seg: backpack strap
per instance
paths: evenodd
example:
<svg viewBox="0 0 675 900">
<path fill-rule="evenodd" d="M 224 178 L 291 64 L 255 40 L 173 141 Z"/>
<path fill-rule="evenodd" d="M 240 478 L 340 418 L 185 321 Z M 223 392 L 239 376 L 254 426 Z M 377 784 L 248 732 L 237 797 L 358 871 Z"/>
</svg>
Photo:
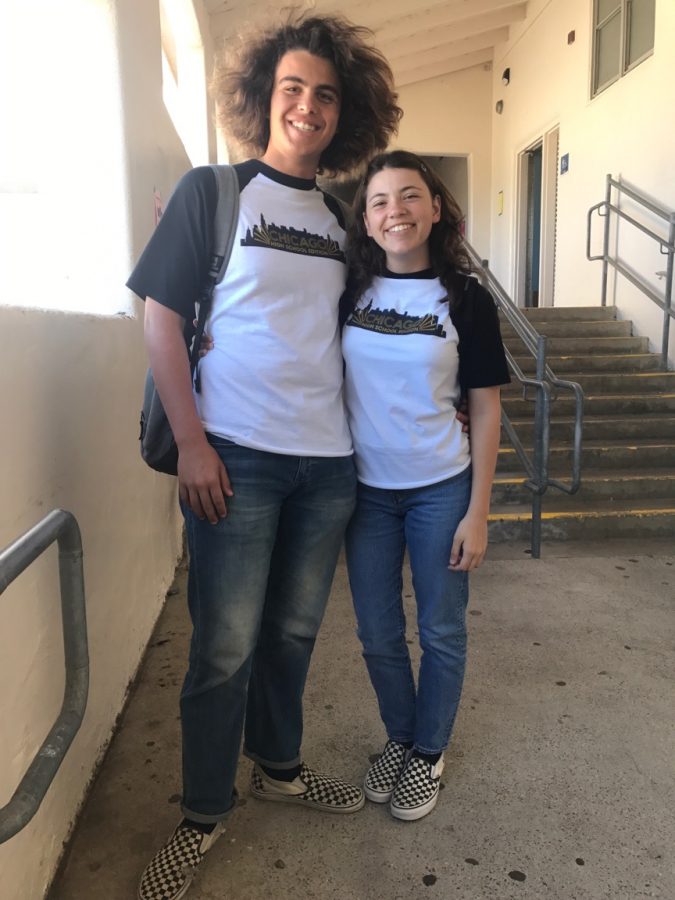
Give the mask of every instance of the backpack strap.
<svg viewBox="0 0 675 900">
<path fill-rule="evenodd" d="M 213 265 L 219 260 L 216 282 L 221 281 L 227 267 L 233 249 L 239 210 L 239 185 L 235 169 L 229 165 L 211 165 L 216 177 L 218 199 L 214 221 L 214 228 Z"/>
<path fill-rule="evenodd" d="M 195 377 L 195 389 L 199 394 L 201 388 L 198 366 L 200 345 L 206 322 L 211 308 L 213 293 L 216 285 L 223 277 L 230 259 L 234 243 L 239 211 L 239 185 L 235 168 L 229 165 L 210 165 L 216 179 L 217 203 L 214 217 L 213 238 L 208 273 L 198 301 L 199 310 L 197 324 L 190 357 L 191 370 Z"/>
</svg>

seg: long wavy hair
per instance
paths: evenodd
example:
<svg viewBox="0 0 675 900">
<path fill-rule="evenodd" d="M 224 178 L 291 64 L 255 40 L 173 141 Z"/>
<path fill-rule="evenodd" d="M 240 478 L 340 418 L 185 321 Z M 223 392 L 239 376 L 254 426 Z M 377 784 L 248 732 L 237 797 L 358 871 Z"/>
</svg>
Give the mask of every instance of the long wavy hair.
<svg viewBox="0 0 675 900">
<path fill-rule="evenodd" d="M 340 15 L 312 16 L 293 9 L 283 24 L 240 36 L 238 47 L 231 45 L 217 56 L 210 89 L 216 101 L 218 124 L 249 153 L 258 157 L 266 151 L 270 136 L 269 112 L 277 65 L 284 54 L 294 50 L 305 50 L 332 63 L 339 78 L 341 89 L 341 108 L 337 134 L 321 155 L 319 171 L 331 174 L 351 171 L 373 154 L 384 149 L 397 130 L 402 111 L 398 105 L 391 69 L 381 52 L 367 42 L 373 37 L 369 29 L 354 25 Z"/>
<path fill-rule="evenodd" d="M 349 274 L 347 287 L 342 307 L 352 308 L 372 282 L 375 276 L 384 274 L 386 269 L 386 253 L 367 233 L 364 219 L 368 186 L 373 177 L 384 169 L 408 169 L 418 173 L 433 197 L 438 196 L 440 200 L 440 220 L 432 225 L 428 243 L 431 267 L 447 291 L 451 309 L 459 301 L 458 276 L 472 272 L 472 266 L 462 235 L 463 213 L 440 179 L 417 155 L 406 151 L 398 150 L 376 155 L 370 162 L 356 192 L 353 206 L 354 216 L 348 232 L 348 254 Z"/>
</svg>

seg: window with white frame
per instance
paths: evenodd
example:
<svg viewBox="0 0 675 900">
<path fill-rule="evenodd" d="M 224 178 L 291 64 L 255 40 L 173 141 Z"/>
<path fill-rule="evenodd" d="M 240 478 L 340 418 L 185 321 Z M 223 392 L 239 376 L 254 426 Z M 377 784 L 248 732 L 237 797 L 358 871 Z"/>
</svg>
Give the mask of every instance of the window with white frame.
<svg viewBox="0 0 675 900">
<path fill-rule="evenodd" d="M 594 0 L 594 32 L 592 96 L 596 95 L 653 53 L 655 26 L 655 0 Z"/>
</svg>

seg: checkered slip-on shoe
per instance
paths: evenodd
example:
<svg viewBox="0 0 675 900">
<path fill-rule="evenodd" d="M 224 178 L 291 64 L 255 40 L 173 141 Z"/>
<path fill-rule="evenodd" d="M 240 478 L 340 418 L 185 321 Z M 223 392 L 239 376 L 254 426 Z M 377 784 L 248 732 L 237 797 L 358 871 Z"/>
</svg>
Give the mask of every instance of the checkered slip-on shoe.
<svg viewBox="0 0 675 900">
<path fill-rule="evenodd" d="M 392 815 L 399 819 L 410 821 L 421 818 L 429 813 L 436 804 L 440 789 L 440 778 L 444 765 L 442 756 L 435 765 L 418 757 L 411 756 L 406 765 L 393 793 L 390 805 Z"/>
<path fill-rule="evenodd" d="M 317 773 L 303 764 L 299 775 L 291 783 L 272 779 L 256 764 L 252 770 L 251 785 L 251 792 L 254 797 L 266 800 L 292 803 L 333 813 L 352 813 L 361 809 L 366 801 L 360 788 L 344 781 Z"/>
<path fill-rule="evenodd" d="M 401 744 L 389 739 L 379 759 L 369 768 L 364 781 L 364 791 L 367 798 L 376 803 L 384 803 L 390 800 L 395 788 L 402 773 L 410 751 Z"/>
<path fill-rule="evenodd" d="M 219 822 L 210 834 L 206 834 L 193 827 L 181 823 L 176 829 L 169 840 L 156 855 L 143 873 L 137 894 L 138 900 L 178 900 L 185 895 L 205 854 L 212 846 L 225 829 L 224 822 Z"/>
</svg>

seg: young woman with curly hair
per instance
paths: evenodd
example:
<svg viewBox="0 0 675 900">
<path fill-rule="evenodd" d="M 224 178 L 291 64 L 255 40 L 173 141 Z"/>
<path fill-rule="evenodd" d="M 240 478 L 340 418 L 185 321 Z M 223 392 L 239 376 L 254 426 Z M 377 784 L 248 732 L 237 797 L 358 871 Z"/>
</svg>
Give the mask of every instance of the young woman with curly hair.
<svg viewBox="0 0 675 900">
<path fill-rule="evenodd" d="M 347 564 L 363 652 L 388 739 L 382 754 L 368 771 L 363 788 L 370 801 L 389 804 L 393 816 L 413 821 L 431 812 L 438 798 L 443 761 L 460 699 L 466 656 L 465 612 L 468 599 L 468 573 L 480 565 L 487 547 L 487 515 L 500 434 L 500 385 L 510 381 L 494 301 L 473 277 L 461 234 L 461 212 L 435 174 L 414 154 L 396 150 L 373 158 L 357 192 L 349 244 L 349 308 L 342 341 L 346 369 L 345 396 L 359 482 L 356 511 L 347 529 Z M 416 685 L 407 644 L 402 597 L 402 570 L 406 548 L 412 572 L 422 657 Z M 471 444 L 455 415 L 461 394 L 468 393 L 471 428 Z"/>
<path fill-rule="evenodd" d="M 208 325 L 215 347 L 200 364 L 201 393 L 193 390 L 183 332 L 208 265 L 217 195 L 214 174 L 210 167 L 195 168 L 182 179 L 128 283 L 146 301 L 145 334 L 153 375 L 178 445 L 178 482 L 190 556 L 188 600 L 193 626 L 189 665 L 181 696 L 183 748 L 183 820 L 143 874 L 138 893 L 140 900 L 176 900 L 184 895 L 205 852 L 214 844 L 236 799 L 234 784 L 242 734 L 245 752 L 254 762 L 250 792 L 256 797 L 340 813 L 356 812 L 365 802 L 360 787 L 318 774 L 304 764 L 301 754 L 303 690 L 315 638 L 321 622 L 345 528 L 354 508 L 356 484 L 351 441 L 342 401 L 343 372 L 337 309 L 345 283 L 345 217 L 339 202 L 316 186 L 317 171 L 347 171 L 388 142 L 400 118 L 390 70 L 382 56 L 366 43 L 366 32 L 335 16 L 296 17 L 247 41 L 234 61 L 218 67 L 213 86 L 225 124 L 257 157 L 235 166 L 239 189 L 239 213 L 233 251 L 222 281 L 216 286 Z"/>
</svg>

